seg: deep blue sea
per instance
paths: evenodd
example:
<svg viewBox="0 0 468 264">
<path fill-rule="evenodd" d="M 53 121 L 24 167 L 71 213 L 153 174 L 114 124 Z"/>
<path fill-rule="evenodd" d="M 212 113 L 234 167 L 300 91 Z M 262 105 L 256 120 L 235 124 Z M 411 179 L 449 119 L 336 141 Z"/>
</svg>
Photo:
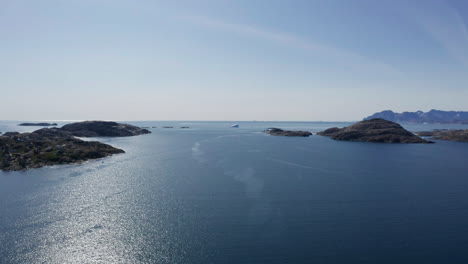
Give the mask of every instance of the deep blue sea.
<svg viewBox="0 0 468 264">
<path fill-rule="evenodd" d="M 141 126 L 156 126 L 149 135 L 125 138 L 99 138 L 95 139 L 122 149 L 127 153 L 78 165 L 64 165 L 18 172 L 0 172 L 0 263 L 175 263 L 179 264 L 240 263 L 393 263 L 468 263 L 468 143 L 438 141 L 434 144 L 379 144 L 336 141 L 316 135 L 306 138 L 273 137 L 259 132 L 267 128 L 301 129 L 317 132 L 333 126 L 346 126 L 350 123 L 298 122 L 239 122 L 241 128 L 230 128 L 231 122 L 152 122 L 129 122 Z M 0 122 L 0 131 L 30 131 L 38 128 L 16 126 L 17 122 Z M 445 125 L 404 125 L 407 129 L 415 131 L 449 127 Z M 460 125 L 451 128 L 468 128 Z M 179 129 L 188 125 L 191 129 Z M 166 129 L 161 126 L 175 126 Z"/>
</svg>

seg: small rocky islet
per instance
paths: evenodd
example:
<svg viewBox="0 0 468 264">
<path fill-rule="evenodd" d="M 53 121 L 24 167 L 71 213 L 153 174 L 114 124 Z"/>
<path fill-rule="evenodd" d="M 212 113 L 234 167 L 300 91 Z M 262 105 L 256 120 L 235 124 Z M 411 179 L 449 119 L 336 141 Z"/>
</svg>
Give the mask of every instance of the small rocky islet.
<svg viewBox="0 0 468 264">
<path fill-rule="evenodd" d="M 53 165 L 79 163 L 88 160 L 106 157 L 114 154 L 125 153 L 122 150 L 100 142 L 92 141 L 85 141 L 75 137 L 122 137 L 133 136 L 152 133 L 150 131 L 131 125 L 105 121 L 86 121 L 66 125 L 61 128 L 44 128 L 29 133 L 7 132 L 0 136 L 0 158 L 1 156 L 0 170 L 9 171 L 16 171 Z"/>
<path fill-rule="evenodd" d="M 283 130 L 279 128 L 269 128 L 267 129 L 262 132 L 273 136 L 278 136 L 297 137 L 308 137 L 313 134 L 312 133 L 307 131 L 295 131 Z"/>
<path fill-rule="evenodd" d="M 330 139 L 348 141 L 366 142 L 379 143 L 434 143 L 420 137 L 405 129 L 400 125 L 394 122 L 379 118 L 374 119 L 365 120 L 344 128 L 337 128 L 339 127 L 330 128 L 316 134 L 329 137 L 332 138 Z"/>
<path fill-rule="evenodd" d="M 41 122 L 43 123 L 21 123 L 17 125 L 20 126 L 41 126 L 45 127 L 50 126 L 57 126 L 57 123 L 47 123 Z"/>
<path fill-rule="evenodd" d="M 335 140 L 352 141 L 378 143 L 433 143 L 422 138 L 406 130 L 397 123 L 379 118 L 375 119 L 365 120 L 344 128 L 332 127 L 316 134 L 329 137 Z M 277 136 L 302 137 L 307 137 L 312 135 L 312 133 L 307 131 L 295 131 L 283 130 L 279 128 L 270 128 L 262 132 L 270 135 Z"/>
<path fill-rule="evenodd" d="M 468 142 L 468 129 L 464 130 L 457 130 L 439 129 L 435 129 L 437 130 L 429 131 L 417 132 L 416 134 L 422 137 L 428 137 L 432 139 L 439 140 L 455 141 L 460 142 Z"/>
</svg>

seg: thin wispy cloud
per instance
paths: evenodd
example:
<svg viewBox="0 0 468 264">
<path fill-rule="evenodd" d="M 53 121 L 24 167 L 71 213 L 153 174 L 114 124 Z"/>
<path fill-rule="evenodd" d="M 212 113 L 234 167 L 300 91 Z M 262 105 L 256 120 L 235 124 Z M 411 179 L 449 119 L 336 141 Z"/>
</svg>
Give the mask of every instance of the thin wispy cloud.
<svg viewBox="0 0 468 264">
<path fill-rule="evenodd" d="M 399 74 L 400 72 L 392 66 L 383 62 L 377 61 L 354 52 L 343 49 L 330 46 L 304 39 L 298 36 L 289 33 L 267 30 L 255 25 L 251 25 L 239 23 L 231 23 L 203 16 L 181 16 L 180 19 L 191 23 L 205 27 L 261 39 L 276 43 L 292 49 L 301 50 L 310 54 L 315 55 L 324 56 L 334 61 L 356 70 L 367 70 L 378 71 L 393 74 Z"/>
<path fill-rule="evenodd" d="M 437 6 L 437 13 L 431 12 L 424 7 L 428 3 L 424 2 L 418 6 L 412 6 L 406 9 L 407 14 L 413 19 L 438 43 L 442 46 L 451 57 L 465 66 L 468 67 L 468 32 L 466 24 L 462 17 L 457 10 L 444 1 L 434 0 L 430 2 L 432 6 Z"/>
</svg>

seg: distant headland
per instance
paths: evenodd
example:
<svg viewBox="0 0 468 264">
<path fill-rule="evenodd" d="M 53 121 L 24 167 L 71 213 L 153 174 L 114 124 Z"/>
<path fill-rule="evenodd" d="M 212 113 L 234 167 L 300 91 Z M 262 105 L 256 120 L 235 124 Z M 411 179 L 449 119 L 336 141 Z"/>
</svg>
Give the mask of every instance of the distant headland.
<svg viewBox="0 0 468 264">
<path fill-rule="evenodd" d="M 381 118 L 390 121 L 400 123 L 429 123 L 452 124 L 468 124 L 468 111 L 449 111 L 435 110 L 433 109 L 428 112 L 418 111 L 414 112 L 410 112 L 396 113 L 390 110 L 379 112 L 365 118 L 363 120 L 368 120 L 377 118 Z"/>
</svg>

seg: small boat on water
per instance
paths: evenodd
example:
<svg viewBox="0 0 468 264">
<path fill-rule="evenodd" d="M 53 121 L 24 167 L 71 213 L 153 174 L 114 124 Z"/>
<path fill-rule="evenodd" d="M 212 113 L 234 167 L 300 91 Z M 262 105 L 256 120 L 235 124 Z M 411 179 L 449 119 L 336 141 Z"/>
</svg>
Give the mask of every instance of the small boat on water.
<svg viewBox="0 0 468 264">
<path fill-rule="evenodd" d="M 230 126 L 233 128 L 238 128 L 239 126 L 239 124 L 234 124 Z"/>
</svg>

